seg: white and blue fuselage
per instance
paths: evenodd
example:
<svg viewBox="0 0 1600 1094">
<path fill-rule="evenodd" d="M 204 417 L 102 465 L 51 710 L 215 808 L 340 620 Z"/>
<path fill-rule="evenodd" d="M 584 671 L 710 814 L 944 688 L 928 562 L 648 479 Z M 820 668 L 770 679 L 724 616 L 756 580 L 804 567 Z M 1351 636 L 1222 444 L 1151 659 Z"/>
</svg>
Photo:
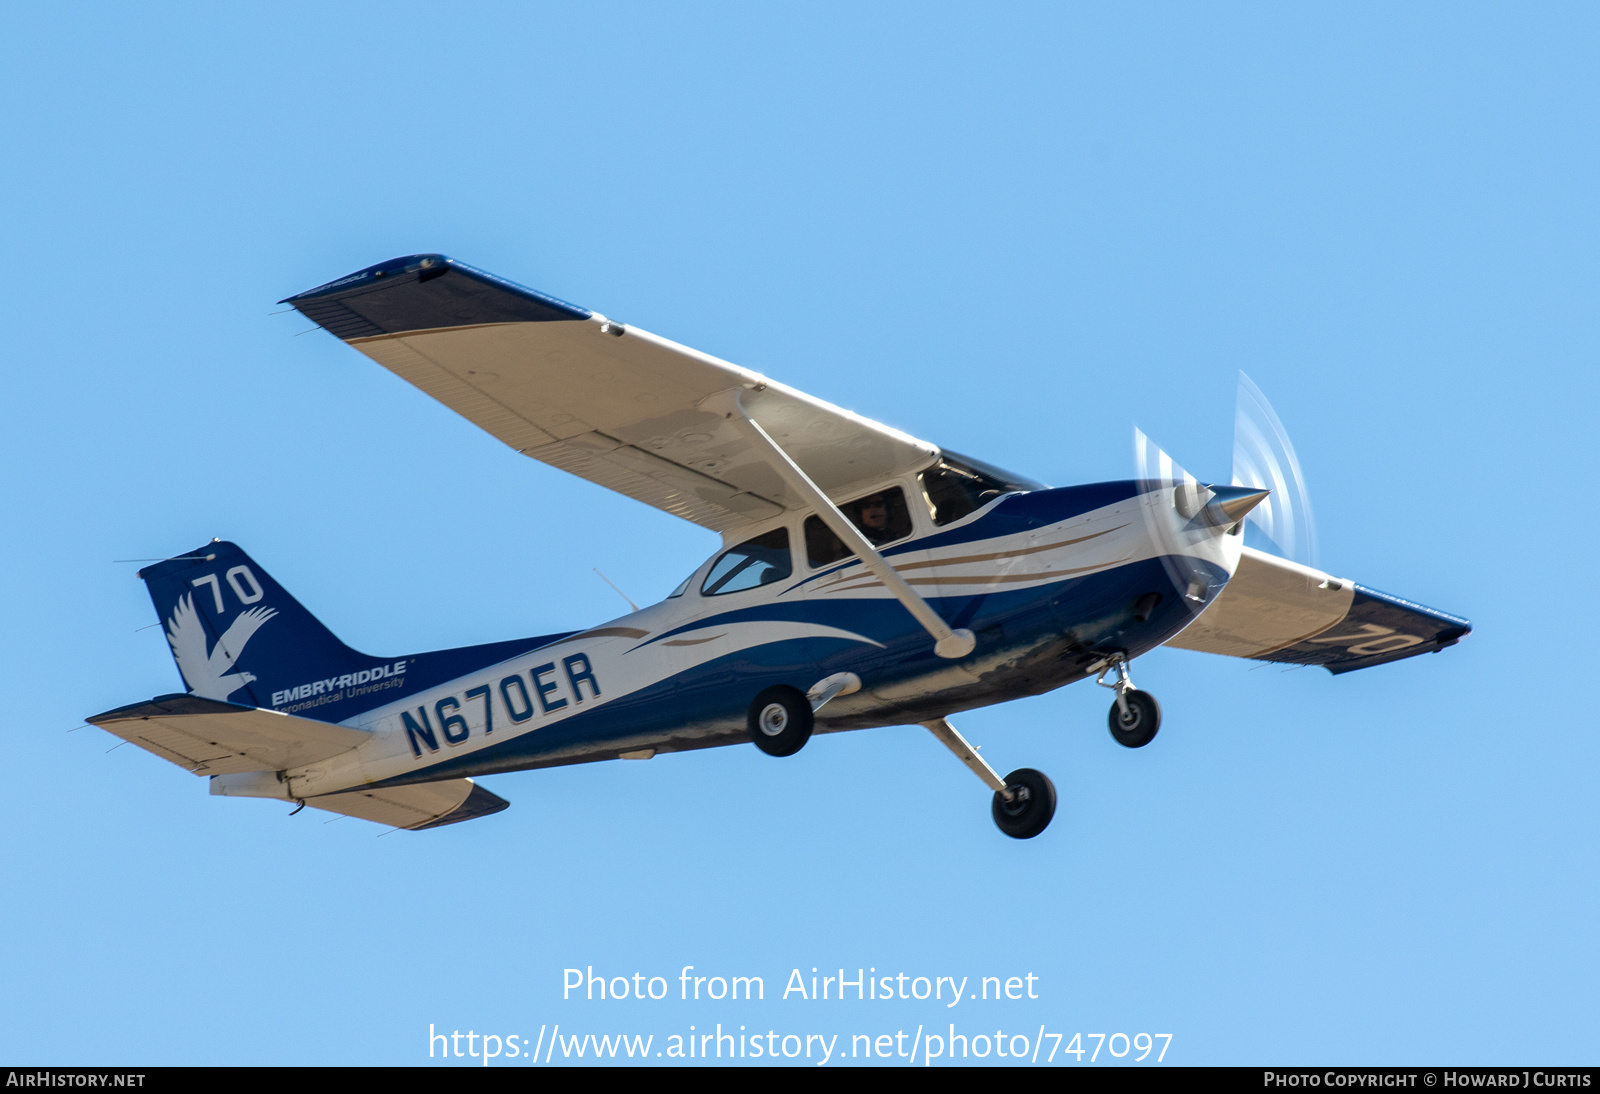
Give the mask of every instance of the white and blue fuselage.
<svg viewBox="0 0 1600 1094">
<path fill-rule="evenodd" d="M 803 692 L 836 673 L 853 673 L 861 687 L 831 700 L 815 717 L 818 733 L 911 723 L 1050 690 L 1090 675 L 1116 652 L 1132 658 L 1176 635 L 1222 588 L 1238 564 L 1242 539 L 1216 528 L 1178 571 L 1163 557 L 1183 519 L 1173 511 L 1171 487 L 1144 490 L 1134 481 L 1009 493 L 958 521 L 936 528 L 926 510 L 913 506 L 914 531 L 880 552 L 950 625 L 973 631 L 977 647 L 959 661 L 938 658 L 928 635 L 855 557 L 809 567 L 801 512 L 740 530 L 740 540 L 786 527 L 793 557 L 788 576 L 737 592 L 708 593 L 703 584 L 723 552 L 706 561 L 675 594 L 662 602 L 344 719 L 371 736 L 358 749 L 282 775 L 286 797 L 307 798 L 365 786 L 389 786 L 745 742 L 749 701 L 769 686 L 786 685 Z M 1208 576 L 1198 594 L 1174 578 L 1199 566 Z M 917 497 L 914 480 L 894 485 Z"/>
</svg>

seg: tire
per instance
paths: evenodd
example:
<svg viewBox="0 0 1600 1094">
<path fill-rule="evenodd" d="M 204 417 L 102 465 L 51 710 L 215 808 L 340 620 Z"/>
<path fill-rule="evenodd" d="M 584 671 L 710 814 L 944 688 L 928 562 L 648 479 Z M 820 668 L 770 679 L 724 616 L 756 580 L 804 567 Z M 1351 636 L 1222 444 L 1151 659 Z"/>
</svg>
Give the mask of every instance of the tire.
<svg viewBox="0 0 1600 1094">
<path fill-rule="evenodd" d="M 1161 710 L 1155 698 L 1149 693 L 1131 688 L 1125 695 L 1129 716 L 1123 717 L 1120 704 L 1113 703 L 1108 716 L 1108 722 L 1111 735 L 1118 744 L 1128 748 L 1140 748 L 1151 742 L 1159 731 L 1161 720 Z"/>
<path fill-rule="evenodd" d="M 769 755 L 780 757 L 793 755 L 805 745 L 812 733 L 814 724 L 813 713 L 805 696 L 794 687 L 778 686 L 761 692 L 751 704 L 747 718 L 747 732 L 758 748 Z"/>
<path fill-rule="evenodd" d="M 1052 781 L 1043 773 L 1033 769 L 1024 768 L 1014 771 L 1005 778 L 1006 787 L 1026 790 L 1026 797 L 1009 802 L 998 792 L 993 795 L 992 816 L 997 826 L 1005 834 L 1016 839 L 1029 839 L 1041 834 L 1050 823 L 1056 810 L 1057 796 Z"/>
</svg>

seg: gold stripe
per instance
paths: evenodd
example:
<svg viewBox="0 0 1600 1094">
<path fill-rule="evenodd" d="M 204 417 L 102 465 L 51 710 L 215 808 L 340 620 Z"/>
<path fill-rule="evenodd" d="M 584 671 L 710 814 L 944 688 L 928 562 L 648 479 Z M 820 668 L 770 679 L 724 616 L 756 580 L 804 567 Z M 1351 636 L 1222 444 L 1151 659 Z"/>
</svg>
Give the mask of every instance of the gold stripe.
<svg viewBox="0 0 1600 1094">
<path fill-rule="evenodd" d="M 952 566 L 1012 558 L 1057 549 L 1097 538 L 1129 526 L 1124 524 L 1085 536 L 1049 544 L 1005 552 L 905 563 L 891 566 L 897 573 L 924 568 Z M 1033 580 L 1025 575 L 1013 578 L 950 578 L 940 579 L 912 578 L 906 579 L 908 584 L 987 583 Z M 847 565 L 829 581 L 819 586 L 819 590 L 832 591 L 838 590 L 842 583 L 860 581 L 869 575 L 848 573 L 851 567 Z M 1087 567 L 1064 571 L 1048 571 L 1035 576 L 1044 577 L 1082 572 L 1098 567 Z M 850 589 L 871 587 L 882 583 L 872 580 L 862 585 L 849 585 Z"/>
<path fill-rule="evenodd" d="M 662 642 L 661 645 L 674 647 L 679 646 L 691 646 L 706 643 L 725 636 L 726 631 L 724 634 L 713 635 L 707 638 L 691 640 L 680 639 Z"/>
<path fill-rule="evenodd" d="M 1128 526 L 1125 524 L 1085 536 L 1049 544 L 1009 551 L 909 563 L 894 567 L 898 572 L 937 566 L 949 566 L 1019 557 L 1030 554 L 1043 552 L 1091 540 Z"/>
<path fill-rule="evenodd" d="M 1029 582 L 1105 569 L 1132 560 L 1132 555 L 1098 565 L 1060 570 L 1043 571 L 1031 574 L 995 575 L 973 577 L 917 578 L 905 579 L 908 585 L 935 585 L 958 584 L 976 585 Z M 852 591 L 882 586 L 880 582 L 874 578 L 847 585 L 841 584 L 826 586 L 822 591 L 833 592 Z"/>
<path fill-rule="evenodd" d="M 570 637 L 564 641 L 595 637 L 614 636 L 632 638 L 642 638 L 648 636 L 649 631 L 626 627 L 606 627 L 586 631 Z"/>
<path fill-rule="evenodd" d="M 1020 557 L 1025 555 L 1057 549 L 1097 538 L 1129 526 L 1124 524 L 1085 536 L 1049 544 L 1010 551 L 933 560 L 909 562 L 891 566 L 898 572 L 935 567 L 953 566 Z M 830 583 L 819 587 L 831 589 L 841 582 L 858 580 L 865 575 L 849 574 L 851 565 L 860 565 L 857 559 L 837 574 Z M 908 583 L 926 583 L 926 579 L 908 579 Z"/>
</svg>

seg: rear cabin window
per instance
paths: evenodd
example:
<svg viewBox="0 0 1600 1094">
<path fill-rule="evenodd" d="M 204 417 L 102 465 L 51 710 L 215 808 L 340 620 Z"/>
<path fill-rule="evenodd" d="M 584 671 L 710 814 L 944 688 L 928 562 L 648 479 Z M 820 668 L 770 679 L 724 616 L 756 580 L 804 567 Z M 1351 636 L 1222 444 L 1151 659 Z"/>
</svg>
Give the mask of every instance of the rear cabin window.
<svg viewBox="0 0 1600 1094">
<path fill-rule="evenodd" d="M 729 550 L 718 559 L 707 575 L 701 589 L 703 595 L 720 595 L 754 589 L 788 577 L 792 572 L 788 529 L 779 528 L 747 541 Z"/>
<path fill-rule="evenodd" d="M 913 533 L 913 525 L 902 488 L 895 487 L 875 493 L 840 506 L 841 511 L 871 544 L 880 546 L 900 540 Z M 851 556 L 852 552 L 817 515 L 805 520 L 804 529 L 808 560 L 811 567 L 820 567 Z"/>
<path fill-rule="evenodd" d="M 1019 488 L 992 475 L 947 459 L 942 459 L 936 466 L 922 473 L 920 479 L 934 524 L 941 526 L 954 522 L 974 512 L 992 500 Z"/>
</svg>

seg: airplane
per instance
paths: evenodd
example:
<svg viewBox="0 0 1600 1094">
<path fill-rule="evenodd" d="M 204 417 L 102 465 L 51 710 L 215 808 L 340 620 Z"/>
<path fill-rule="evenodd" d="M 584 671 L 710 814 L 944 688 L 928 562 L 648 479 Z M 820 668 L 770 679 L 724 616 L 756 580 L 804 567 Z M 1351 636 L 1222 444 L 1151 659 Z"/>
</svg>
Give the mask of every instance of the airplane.
<svg viewBox="0 0 1600 1094">
<path fill-rule="evenodd" d="M 523 454 L 720 533 L 723 545 L 659 603 L 582 630 L 397 656 L 373 657 L 344 645 L 236 544 L 218 540 L 140 570 L 187 690 L 93 715 L 87 721 L 208 779 L 211 795 L 274 799 L 416 831 L 495 814 L 509 805 L 474 776 L 747 743 L 776 758 L 796 754 L 814 734 L 911 724 L 923 725 L 991 790 L 991 816 L 1002 834 L 1023 840 L 1043 833 L 1057 810 L 1054 782 L 1030 767 L 1001 776 L 950 722 L 953 715 L 1091 679 L 1115 691 L 1107 725 L 1120 746 L 1147 747 L 1161 726 L 1160 704 L 1131 682 L 1131 661 L 1161 645 L 1345 673 L 1448 648 L 1471 631 L 1470 623 L 1244 543 L 1247 521 L 1286 542 L 1305 509 L 1291 448 L 1258 430 L 1245 482 L 1202 484 L 1137 433 L 1138 478 L 1055 488 L 913 437 L 725 361 L 434 253 L 383 261 L 282 302 Z"/>
</svg>

